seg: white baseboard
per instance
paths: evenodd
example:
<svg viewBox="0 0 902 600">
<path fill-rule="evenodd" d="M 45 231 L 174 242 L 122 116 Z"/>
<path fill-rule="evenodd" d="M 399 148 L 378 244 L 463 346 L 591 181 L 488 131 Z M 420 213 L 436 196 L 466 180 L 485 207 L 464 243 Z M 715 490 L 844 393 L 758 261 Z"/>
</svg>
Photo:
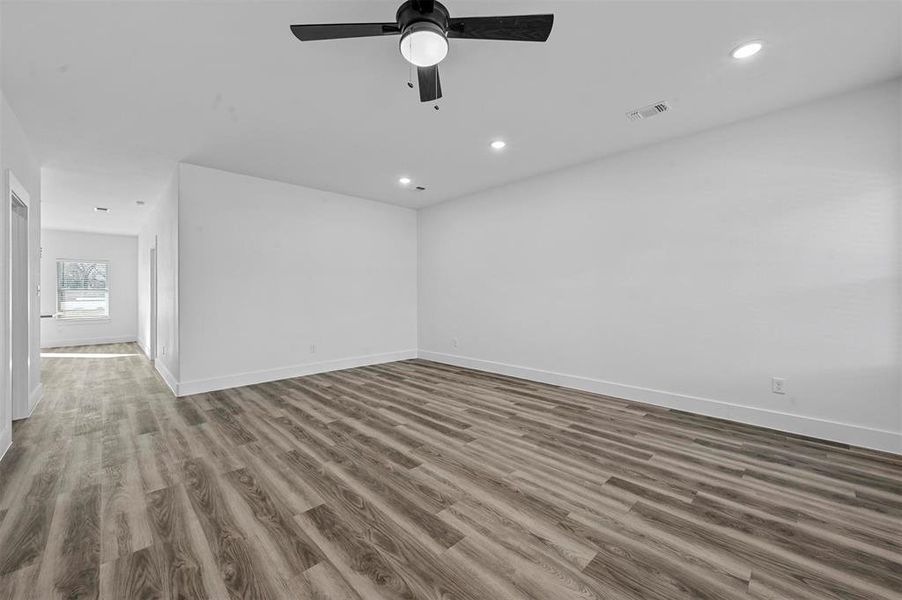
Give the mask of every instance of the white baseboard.
<svg viewBox="0 0 902 600">
<path fill-rule="evenodd" d="M 56 348 L 80 346 L 104 344 L 136 342 L 136 336 L 120 336 L 116 337 L 82 338 L 56 341 L 46 343 L 42 341 L 41 346 L 42 349 L 49 348 Z"/>
<path fill-rule="evenodd" d="M 18 415 L 14 412 L 12 416 L 12 421 L 17 421 L 30 418 L 35 408 L 42 398 L 43 390 L 43 384 L 39 382 L 37 386 L 29 393 L 27 414 Z"/>
<path fill-rule="evenodd" d="M 157 359 L 153 363 L 156 370 L 159 373 L 166 384 L 170 389 L 174 395 L 179 396 L 179 384 L 177 380 L 161 360 Z"/>
<path fill-rule="evenodd" d="M 11 428 L 10 428 L 0 436 L 0 460 L 1 462 L 6 453 L 12 445 L 11 434 Z"/>
<path fill-rule="evenodd" d="M 150 357 L 149 353 L 144 343 L 141 339 L 136 339 L 135 341 L 137 345 L 143 354 L 149 359 Z"/>
<path fill-rule="evenodd" d="M 404 350 L 399 351 L 339 359 L 243 373 L 213 378 L 181 382 L 177 386 L 178 391 L 176 395 L 182 396 L 267 382 L 326 372 L 416 358 L 417 350 Z"/>
<path fill-rule="evenodd" d="M 30 411 L 29 412 L 29 418 L 33 414 L 34 410 L 43 397 L 43 385 L 40 381 L 35 388 L 31 393 L 29 400 Z"/>
<path fill-rule="evenodd" d="M 893 431 L 870 428 L 787 413 L 739 405 L 717 400 L 543 370 L 474 358 L 429 351 L 419 350 L 418 357 L 428 360 L 601 394 L 733 421 L 841 443 L 895 453 L 902 454 L 902 434 Z"/>
</svg>

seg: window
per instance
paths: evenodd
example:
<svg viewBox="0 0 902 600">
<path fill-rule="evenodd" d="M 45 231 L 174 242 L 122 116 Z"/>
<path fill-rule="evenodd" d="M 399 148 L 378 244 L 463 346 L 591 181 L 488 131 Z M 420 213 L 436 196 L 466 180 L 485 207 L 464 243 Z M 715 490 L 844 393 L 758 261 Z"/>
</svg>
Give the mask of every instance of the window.
<svg viewBox="0 0 902 600">
<path fill-rule="evenodd" d="M 82 261 L 57 259 L 57 318 L 70 320 L 77 319 L 102 319 L 109 318 L 109 263 L 105 261 Z"/>
</svg>

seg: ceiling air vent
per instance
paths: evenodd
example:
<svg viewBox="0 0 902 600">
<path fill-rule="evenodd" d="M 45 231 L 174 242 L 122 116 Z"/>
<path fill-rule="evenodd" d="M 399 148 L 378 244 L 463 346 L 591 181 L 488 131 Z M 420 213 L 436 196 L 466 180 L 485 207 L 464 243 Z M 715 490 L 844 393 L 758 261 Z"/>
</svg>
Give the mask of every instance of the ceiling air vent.
<svg viewBox="0 0 902 600">
<path fill-rule="evenodd" d="M 628 120 L 633 121 L 638 121 L 652 117 L 664 112 L 671 110 L 671 106 L 667 100 L 654 104 L 642 107 L 626 113 Z"/>
</svg>

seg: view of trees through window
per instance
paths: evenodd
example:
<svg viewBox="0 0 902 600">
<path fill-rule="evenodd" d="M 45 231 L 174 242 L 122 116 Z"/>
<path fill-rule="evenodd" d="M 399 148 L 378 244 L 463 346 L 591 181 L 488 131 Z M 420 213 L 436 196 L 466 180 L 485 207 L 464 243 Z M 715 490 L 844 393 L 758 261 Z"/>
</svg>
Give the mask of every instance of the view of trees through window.
<svg viewBox="0 0 902 600">
<path fill-rule="evenodd" d="M 109 263 L 104 261 L 85 261 L 57 260 L 57 317 L 64 319 L 78 319 L 107 318 L 109 314 Z"/>
</svg>

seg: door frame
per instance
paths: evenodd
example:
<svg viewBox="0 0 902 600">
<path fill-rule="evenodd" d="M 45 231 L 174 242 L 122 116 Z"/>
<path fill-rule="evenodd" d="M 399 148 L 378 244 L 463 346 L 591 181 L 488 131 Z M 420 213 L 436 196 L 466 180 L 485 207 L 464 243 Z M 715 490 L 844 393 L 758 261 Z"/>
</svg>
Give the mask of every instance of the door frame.
<svg viewBox="0 0 902 600">
<path fill-rule="evenodd" d="M 8 345 L 10 355 L 9 372 L 9 387 L 11 402 L 11 419 L 16 420 L 29 417 L 32 409 L 30 405 L 31 395 L 30 385 L 32 364 L 31 365 L 32 325 L 32 305 L 31 290 L 32 284 L 31 267 L 31 224 L 33 216 L 30 195 L 11 170 L 7 170 L 8 181 L 5 210 L 9 214 L 7 232 L 9 260 L 8 269 L 9 302 L 7 319 L 9 340 Z M 24 294 L 17 288 L 18 282 L 14 280 L 13 267 L 14 256 L 13 249 L 13 218 L 12 205 L 16 201 L 24 206 L 26 210 L 24 249 L 25 263 Z M 24 341 L 26 360 L 21 368 L 22 372 L 16 372 L 17 364 L 13 359 L 17 351 L 24 349 L 14 347 L 13 316 L 17 311 L 15 303 L 24 296 L 24 312 L 26 319 L 26 332 Z M 21 379 L 25 382 L 24 387 L 19 393 L 20 397 L 16 397 L 13 382 Z M 17 310 L 23 310 L 22 306 Z"/>
<path fill-rule="evenodd" d="M 157 236 L 154 236 L 154 241 L 153 245 L 150 249 L 150 310 L 149 353 L 149 359 L 153 362 L 157 357 L 157 342 L 158 338 L 157 329 L 157 314 L 158 310 L 157 301 L 157 269 L 158 257 Z"/>
</svg>

